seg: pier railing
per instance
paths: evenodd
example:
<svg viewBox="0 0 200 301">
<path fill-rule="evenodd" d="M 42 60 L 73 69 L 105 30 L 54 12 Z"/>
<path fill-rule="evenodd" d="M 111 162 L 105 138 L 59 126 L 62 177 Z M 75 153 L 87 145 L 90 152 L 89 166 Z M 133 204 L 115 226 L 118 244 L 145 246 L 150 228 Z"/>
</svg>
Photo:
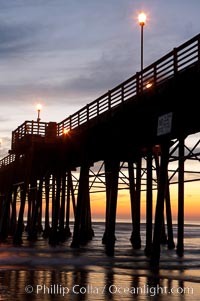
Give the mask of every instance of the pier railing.
<svg viewBox="0 0 200 301">
<path fill-rule="evenodd" d="M 200 62 L 200 34 L 174 49 L 166 55 L 149 66 L 147 67 L 141 72 L 136 73 L 135 75 L 101 96 L 94 101 L 84 107 L 77 112 L 58 123 L 58 136 L 63 135 L 64 131 L 69 131 L 78 127 L 105 112 L 110 110 L 131 98 L 136 97 L 142 93 L 163 83 L 176 75 L 176 74 L 193 65 Z"/>
<path fill-rule="evenodd" d="M 10 154 L 8 155 L 2 159 L 0 161 L 0 168 L 4 167 L 5 166 L 9 165 L 15 161 L 15 154 Z"/>
<path fill-rule="evenodd" d="M 47 132 L 48 124 L 50 123 L 42 122 L 30 121 L 26 121 L 21 125 L 16 129 L 16 130 L 12 132 L 12 150 L 16 144 L 17 143 L 24 137 L 28 135 L 36 136 L 45 137 L 45 136 Z"/>
</svg>

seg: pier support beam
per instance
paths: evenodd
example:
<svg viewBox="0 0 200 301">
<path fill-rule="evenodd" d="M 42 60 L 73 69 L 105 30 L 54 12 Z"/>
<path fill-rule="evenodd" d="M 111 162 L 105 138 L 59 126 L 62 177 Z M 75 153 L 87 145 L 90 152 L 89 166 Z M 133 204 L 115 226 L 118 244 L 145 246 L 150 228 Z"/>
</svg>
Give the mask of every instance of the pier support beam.
<svg viewBox="0 0 200 301">
<path fill-rule="evenodd" d="M 17 199 L 17 194 L 18 186 L 15 186 L 14 189 L 12 203 L 11 215 L 10 228 L 10 233 L 12 236 L 15 232 L 17 221 L 16 223 L 17 213 L 16 209 Z"/>
<path fill-rule="evenodd" d="M 13 243 L 16 244 L 21 244 L 22 242 L 22 235 L 24 228 L 24 212 L 26 200 L 26 196 L 30 179 L 31 171 L 32 171 L 33 157 L 33 149 L 31 148 L 29 152 L 29 153 L 26 154 L 24 162 L 25 171 L 24 174 L 24 181 L 22 186 L 21 187 L 21 200 L 19 212 L 18 217 L 16 230 L 13 239 Z"/>
<path fill-rule="evenodd" d="M 105 244 L 106 252 L 109 255 L 113 255 L 114 251 L 114 246 L 116 238 L 115 235 L 116 212 L 117 207 L 118 185 L 119 170 L 120 162 L 118 161 L 112 160 L 109 160 L 105 161 L 105 166 L 106 188 L 106 224 L 105 231 L 102 242 Z"/>
<path fill-rule="evenodd" d="M 10 219 L 10 206 L 12 202 L 12 190 L 11 186 L 9 191 L 8 191 L 4 201 L 3 209 L 3 213 L 2 217 L 0 221 L 0 241 L 5 241 L 7 238 L 9 233 Z"/>
<path fill-rule="evenodd" d="M 19 213 L 17 222 L 17 226 L 13 239 L 13 243 L 16 244 L 21 244 L 22 242 L 22 235 L 24 228 L 24 212 L 26 199 L 27 187 L 27 182 L 22 185 L 24 186 L 21 186 L 20 199 L 21 204 L 20 205 Z"/>
<path fill-rule="evenodd" d="M 40 214 L 42 207 L 41 208 L 42 203 L 42 193 L 43 183 L 43 179 L 42 177 L 39 181 L 39 185 L 37 188 L 35 204 L 34 209 L 32 213 L 32 217 L 30 225 L 30 228 L 28 232 L 28 239 L 31 240 L 36 240 L 38 232 L 42 231 L 41 230 L 41 216 Z"/>
<path fill-rule="evenodd" d="M 65 232 L 67 237 L 70 237 L 72 235 L 70 229 L 70 201 L 72 198 L 72 203 L 74 216 L 75 218 L 76 210 L 75 198 L 74 191 L 72 178 L 72 174 L 70 170 L 67 173 L 67 198 L 66 211 L 66 215 Z"/>
<path fill-rule="evenodd" d="M 59 241 L 64 242 L 65 240 L 64 226 L 65 212 L 66 208 L 65 204 L 66 198 L 65 194 L 66 190 L 66 172 L 62 172 L 61 185 L 61 201 L 60 205 L 59 220 Z"/>
<path fill-rule="evenodd" d="M 160 162 L 159 158 L 160 146 L 158 146 L 154 148 L 155 152 L 154 151 L 154 156 L 156 168 L 157 182 L 158 184 L 159 182 L 158 178 L 159 180 L 160 168 Z M 167 244 L 167 238 L 165 226 L 165 221 L 164 210 L 163 213 L 163 218 L 161 230 L 161 237 L 160 242 L 162 245 Z"/>
<path fill-rule="evenodd" d="M 153 240 L 152 250 L 150 264 L 153 269 L 157 268 L 159 267 L 160 255 L 160 247 L 162 231 L 163 224 L 164 208 L 165 190 L 168 177 L 168 172 L 169 150 L 169 144 L 167 143 L 168 144 L 163 144 L 161 147 L 161 154 L 160 171 L 158 181 L 158 188 L 157 199 L 155 217 L 155 222 Z"/>
<path fill-rule="evenodd" d="M 167 179 L 166 192 L 166 198 L 165 196 L 166 204 L 166 210 L 167 224 L 167 228 L 168 238 L 167 242 L 168 246 L 168 249 L 174 249 L 175 247 L 175 245 L 173 235 L 172 217 L 171 208 L 170 195 L 169 182 Z"/>
<path fill-rule="evenodd" d="M 32 219 L 32 210 L 34 199 L 33 201 L 32 194 L 32 183 L 31 183 L 28 188 L 28 193 L 27 191 L 28 197 L 28 207 L 27 220 L 27 224 L 25 230 L 29 232 L 30 232 Z"/>
<path fill-rule="evenodd" d="M 61 242 L 65 241 L 67 238 L 71 236 L 71 234 L 69 226 L 70 208 L 70 194 L 69 177 L 70 171 L 69 171 L 66 177 L 66 172 L 63 172 L 62 179 L 62 185 L 61 194 L 62 192 L 61 199 L 61 203 L 59 221 L 59 238 Z M 66 193 L 66 178 L 67 180 L 67 196 Z M 65 223 L 65 219 L 66 217 L 66 221 Z"/>
<path fill-rule="evenodd" d="M 89 165 L 83 165 L 81 166 L 79 182 L 78 194 L 76 210 L 74 228 L 73 235 L 73 239 L 71 245 L 71 247 L 76 248 L 92 239 L 94 233 L 92 229 L 91 218 L 90 198 L 89 187 Z"/>
<path fill-rule="evenodd" d="M 47 238 L 48 236 L 49 238 L 50 232 L 49 215 L 49 207 L 50 191 L 50 175 L 48 174 L 45 178 L 45 222 L 43 234 L 43 237 Z"/>
<path fill-rule="evenodd" d="M 133 192 L 131 192 L 131 199 L 132 197 L 131 203 L 132 211 L 132 215 L 133 221 L 132 219 L 133 229 L 130 241 L 135 249 L 140 249 L 141 247 L 140 225 L 140 214 L 141 206 L 140 202 L 141 196 L 141 158 L 138 158 L 137 162 L 136 173 L 136 188 L 135 193 Z M 130 188 L 131 190 L 134 189 L 133 184 L 129 183 L 131 184 Z M 133 198 L 134 196 L 134 200 Z"/>
<path fill-rule="evenodd" d="M 43 199 L 43 178 L 42 176 L 39 182 L 39 185 L 37 193 L 38 209 L 37 225 L 37 229 L 38 233 L 42 233 L 43 229 L 42 220 L 42 215 Z"/>
<path fill-rule="evenodd" d="M 60 210 L 60 203 L 61 185 L 61 175 L 58 171 L 55 178 L 56 180 L 53 184 L 52 190 L 53 189 L 54 190 L 55 188 L 55 182 L 56 184 L 56 192 L 54 191 L 53 196 L 55 192 L 55 197 L 54 201 L 52 198 L 52 227 L 49 239 L 49 243 L 52 245 L 55 245 L 59 243 L 58 227 L 58 223 Z"/>
<path fill-rule="evenodd" d="M 152 151 L 150 148 L 147 153 L 147 182 L 146 201 L 146 241 L 145 252 L 146 256 L 149 256 L 151 254 L 152 244 L 152 204 L 153 200 L 152 191 Z"/>
<path fill-rule="evenodd" d="M 16 226 L 12 222 L 11 209 L 11 203 L 12 205 L 12 209 L 14 209 L 14 205 L 16 205 L 17 204 L 12 204 L 12 197 L 14 188 L 13 185 L 15 181 L 16 173 L 17 169 L 19 168 L 18 163 L 19 156 L 17 154 L 14 162 L 12 171 L 8 174 L 4 174 L 6 175 L 1 179 L 1 185 L 3 185 L 4 196 L 4 200 L 3 205 L 1 209 L 2 211 L 0 221 L 0 240 L 6 240 L 7 237 L 11 229 L 11 226 Z M 17 217 L 13 215 L 13 219 Z M 13 210 L 13 214 L 15 213 Z M 15 221 L 16 223 L 16 218 Z"/>
<path fill-rule="evenodd" d="M 182 137 L 179 141 L 179 162 L 178 185 L 178 228 L 177 247 L 177 253 L 180 257 L 183 256 L 184 250 L 184 159 L 184 140 Z"/>
</svg>

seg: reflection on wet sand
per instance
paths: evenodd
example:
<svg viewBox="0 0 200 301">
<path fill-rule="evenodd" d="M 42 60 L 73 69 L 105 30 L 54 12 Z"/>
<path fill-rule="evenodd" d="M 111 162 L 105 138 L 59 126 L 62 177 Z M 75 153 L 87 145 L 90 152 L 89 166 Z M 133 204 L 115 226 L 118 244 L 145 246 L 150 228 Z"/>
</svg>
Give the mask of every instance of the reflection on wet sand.
<svg viewBox="0 0 200 301">
<path fill-rule="evenodd" d="M 111 300 L 115 301 L 124 300 L 133 300 L 133 298 L 139 301 L 146 300 L 157 300 L 164 301 L 168 300 L 169 295 L 173 296 L 173 300 L 179 301 L 188 300 L 192 300 L 199 285 L 199 283 L 192 283 L 186 282 L 182 279 L 181 270 L 179 273 L 180 279 L 168 279 L 152 273 L 148 271 L 128 271 L 127 274 L 124 270 L 120 275 L 120 271 L 113 267 L 101 268 L 92 266 L 86 268 L 82 267 L 76 268 L 72 267 L 65 271 L 51 270 L 2 270 L 0 273 L 0 300 L 19 301 L 36 301 L 38 300 L 49 301 L 55 298 L 58 300 L 96 300 Z"/>
</svg>

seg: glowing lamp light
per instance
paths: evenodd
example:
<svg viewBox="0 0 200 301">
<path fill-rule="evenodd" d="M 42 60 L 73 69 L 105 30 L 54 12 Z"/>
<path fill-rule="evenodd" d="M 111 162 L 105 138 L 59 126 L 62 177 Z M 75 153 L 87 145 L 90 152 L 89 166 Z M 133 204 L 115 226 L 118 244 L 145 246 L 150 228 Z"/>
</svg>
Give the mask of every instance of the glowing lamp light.
<svg viewBox="0 0 200 301">
<path fill-rule="evenodd" d="M 37 104 L 37 111 L 41 111 L 42 107 L 42 105 L 41 104 Z"/>
<path fill-rule="evenodd" d="M 149 82 L 149 83 L 146 84 L 146 88 L 148 89 L 152 87 L 153 84 Z"/>
<path fill-rule="evenodd" d="M 67 135 L 68 134 L 70 130 L 68 129 L 64 129 L 63 132 L 64 135 Z"/>
<path fill-rule="evenodd" d="M 36 107 L 37 109 L 38 114 L 37 119 L 38 124 L 40 121 L 40 112 L 42 108 L 42 105 L 38 103 Z"/>
<path fill-rule="evenodd" d="M 145 25 L 146 21 L 146 14 L 143 12 L 141 12 L 138 16 L 138 20 L 140 25 L 143 26 Z"/>
</svg>

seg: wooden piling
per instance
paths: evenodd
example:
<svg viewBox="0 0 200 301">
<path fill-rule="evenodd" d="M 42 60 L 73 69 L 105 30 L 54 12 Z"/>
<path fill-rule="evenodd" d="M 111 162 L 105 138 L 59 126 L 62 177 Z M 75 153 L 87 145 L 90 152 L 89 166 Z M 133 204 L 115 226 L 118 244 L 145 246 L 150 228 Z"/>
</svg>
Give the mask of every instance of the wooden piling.
<svg viewBox="0 0 200 301">
<path fill-rule="evenodd" d="M 179 160 L 178 179 L 178 228 L 177 247 L 177 253 L 180 257 L 183 256 L 184 252 L 184 159 L 184 140 L 185 139 L 181 138 L 179 140 Z"/>
<path fill-rule="evenodd" d="M 3 211 L 3 215 L 1 219 L 0 228 L 0 241 L 5 241 L 7 238 L 9 233 L 10 219 L 10 206 L 12 202 L 12 192 L 11 187 L 9 191 L 8 191 L 4 201 Z"/>
<path fill-rule="evenodd" d="M 152 151 L 150 148 L 147 153 L 147 181 L 146 200 L 146 241 L 145 252 L 146 256 L 149 256 L 151 254 L 152 244 L 152 205 L 153 201 L 152 188 Z"/>
<path fill-rule="evenodd" d="M 160 243 L 163 245 L 167 244 L 167 238 L 165 224 L 165 220 L 164 209 L 163 212 L 162 222 L 161 231 L 161 236 Z M 157 182 L 159 185 L 159 181 L 160 167 L 159 152 L 157 151 L 155 152 L 154 153 L 155 164 L 156 168 Z"/>
<path fill-rule="evenodd" d="M 156 205 L 155 220 L 152 249 L 150 263 L 151 267 L 154 269 L 159 267 L 160 255 L 160 247 L 162 231 L 163 222 L 164 210 L 164 205 L 165 193 L 166 185 L 168 177 L 168 172 L 169 150 L 169 144 L 167 143 L 162 145 L 161 146 L 161 156 L 160 169 L 158 183 L 157 201 Z"/>
<path fill-rule="evenodd" d="M 75 218 L 74 226 L 73 235 L 71 246 L 73 248 L 78 248 L 80 245 L 80 235 L 81 217 L 81 213 L 83 205 L 83 200 L 82 196 L 83 190 L 84 172 L 86 172 L 83 167 L 82 167 L 80 171 L 79 186 L 78 190 L 77 203 Z"/>
<path fill-rule="evenodd" d="M 33 149 L 31 148 L 24 158 L 24 166 L 25 170 L 24 175 L 24 180 L 22 185 L 21 186 L 21 199 L 19 212 L 17 221 L 17 225 L 15 233 L 13 239 L 13 243 L 16 244 L 21 244 L 22 242 L 22 235 L 24 228 L 24 212 L 26 200 L 26 196 L 30 179 L 32 169 L 33 153 Z"/>
<path fill-rule="evenodd" d="M 102 243 L 105 244 L 106 244 L 107 238 L 107 233 L 109 217 L 110 207 L 110 197 L 111 181 L 112 175 L 108 161 L 106 161 L 104 162 L 105 176 L 106 194 L 106 204 L 105 221 L 105 230 L 102 239 Z"/>
<path fill-rule="evenodd" d="M 65 241 L 64 224 L 65 219 L 65 215 L 66 205 L 65 207 L 66 199 L 66 172 L 64 171 L 62 172 L 61 187 L 61 199 L 60 206 L 59 223 L 59 240 L 63 242 L 64 241 Z"/>
<path fill-rule="evenodd" d="M 32 217 L 29 231 L 28 232 L 28 239 L 31 240 L 35 240 L 37 239 L 38 231 L 40 234 L 41 230 L 41 217 L 40 213 L 42 208 L 41 209 L 42 197 L 42 191 L 43 183 L 43 179 L 42 177 L 39 181 L 39 184 L 37 188 L 36 198 L 35 203 L 34 210 L 32 214 Z"/>
<path fill-rule="evenodd" d="M 28 205 L 27 220 L 27 224 L 25 229 L 28 233 L 30 231 L 32 219 L 32 209 L 33 205 L 32 198 L 32 186 L 30 183 L 28 189 L 27 195 L 28 193 Z"/>
<path fill-rule="evenodd" d="M 5 179 L 2 179 L 1 184 L 3 184 L 4 196 L 4 200 L 2 206 L 2 215 L 0 219 L 0 242 L 2 239 L 2 241 L 6 240 L 10 231 L 12 225 L 13 227 L 14 225 L 11 219 L 11 215 L 10 208 L 11 210 L 13 192 L 14 188 L 13 183 L 14 185 L 17 170 L 18 166 L 18 160 L 19 158 L 17 154 L 12 170 L 7 171 L 5 175 Z"/>
<path fill-rule="evenodd" d="M 114 246 L 116 238 L 115 235 L 116 212 L 117 206 L 118 184 L 119 170 L 120 162 L 115 160 L 109 160 L 105 161 L 105 176 L 108 177 L 106 181 L 106 192 L 107 190 L 106 196 L 107 200 L 106 201 L 106 227 L 104 235 L 104 239 L 103 242 L 105 243 L 106 253 L 109 255 L 113 255 L 114 251 Z"/>
<path fill-rule="evenodd" d="M 81 166 L 80 173 L 79 184 L 77 202 L 75 217 L 73 236 L 71 247 L 75 248 L 80 246 L 82 244 L 88 243 L 86 242 L 93 238 L 93 232 L 91 224 L 90 200 L 89 185 L 89 164 L 85 164 Z"/>
<path fill-rule="evenodd" d="M 70 224 L 70 201 L 72 198 L 72 202 L 74 215 L 75 216 L 76 209 L 75 200 L 74 190 L 73 186 L 72 175 L 70 170 L 68 170 L 67 175 L 67 197 L 66 212 L 66 216 L 65 229 L 66 237 L 70 237 L 72 234 L 71 235 Z"/>
<path fill-rule="evenodd" d="M 39 182 L 39 185 L 37 193 L 38 209 L 37 227 L 37 231 L 40 233 L 42 233 L 43 229 L 42 220 L 42 215 L 43 199 L 43 184 L 44 180 L 42 175 Z"/>
<path fill-rule="evenodd" d="M 45 221 L 44 226 L 43 237 L 47 238 L 48 236 L 49 238 L 50 231 L 49 214 L 49 209 L 50 193 L 50 176 L 48 173 L 45 178 Z"/>
<path fill-rule="evenodd" d="M 13 243 L 16 244 L 21 244 L 22 242 L 22 235 L 24 228 L 24 212 L 26 199 L 27 187 L 27 182 L 22 185 L 21 184 L 20 199 L 20 207 L 17 221 L 17 225 L 15 233 L 13 239 Z"/>
<path fill-rule="evenodd" d="M 131 237 L 131 241 L 132 245 L 135 249 L 140 249 L 141 247 L 140 225 L 140 210 L 141 203 L 140 205 L 141 193 L 141 158 L 138 158 L 137 160 L 136 173 L 136 185 L 135 198 L 132 202 L 132 204 L 133 210 L 132 208 L 133 214 L 133 229 Z M 134 193 L 131 194 L 134 195 Z"/>
<path fill-rule="evenodd" d="M 172 217 L 171 207 L 170 196 L 169 182 L 167 179 L 166 192 L 165 198 L 166 204 L 166 209 L 167 225 L 168 241 L 167 239 L 168 249 L 174 249 L 175 247 L 173 232 Z"/>
<path fill-rule="evenodd" d="M 16 207 L 17 201 L 18 186 L 16 185 L 14 188 L 12 203 L 11 215 L 10 228 L 10 233 L 12 236 L 15 232 L 16 226 L 17 211 Z"/>
<path fill-rule="evenodd" d="M 68 188 L 67 189 L 67 200 L 66 197 L 66 172 L 63 172 L 62 179 L 61 199 L 61 203 L 59 221 L 59 238 L 62 242 L 66 240 L 66 238 L 70 236 L 69 232 L 70 232 L 69 228 L 68 226 L 68 230 L 66 226 L 67 220 L 65 223 L 65 218 L 68 219 L 68 223 L 69 223 L 69 219 L 70 201 L 70 192 Z M 69 192 L 69 197 L 68 195 Z M 68 179 L 68 176 L 67 177 Z"/>
<path fill-rule="evenodd" d="M 55 245 L 59 243 L 58 227 L 58 223 L 60 210 L 60 203 L 61 185 L 61 173 L 59 172 L 57 172 L 55 177 L 56 181 L 56 188 L 55 199 L 52 205 L 52 227 L 49 239 L 49 242 L 51 245 Z"/>
<path fill-rule="evenodd" d="M 134 224 L 135 213 L 134 210 L 134 204 L 136 197 L 135 179 L 134 174 L 134 168 L 133 163 L 134 162 L 130 161 L 128 163 L 128 167 L 129 183 L 130 187 L 129 189 L 131 205 L 131 210 L 132 224 L 132 228 Z M 130 241 L 132 242 L 132 237 L 131 235 Z M 133 232 L 133 229 L 132 230 Z"/>
</svg>

